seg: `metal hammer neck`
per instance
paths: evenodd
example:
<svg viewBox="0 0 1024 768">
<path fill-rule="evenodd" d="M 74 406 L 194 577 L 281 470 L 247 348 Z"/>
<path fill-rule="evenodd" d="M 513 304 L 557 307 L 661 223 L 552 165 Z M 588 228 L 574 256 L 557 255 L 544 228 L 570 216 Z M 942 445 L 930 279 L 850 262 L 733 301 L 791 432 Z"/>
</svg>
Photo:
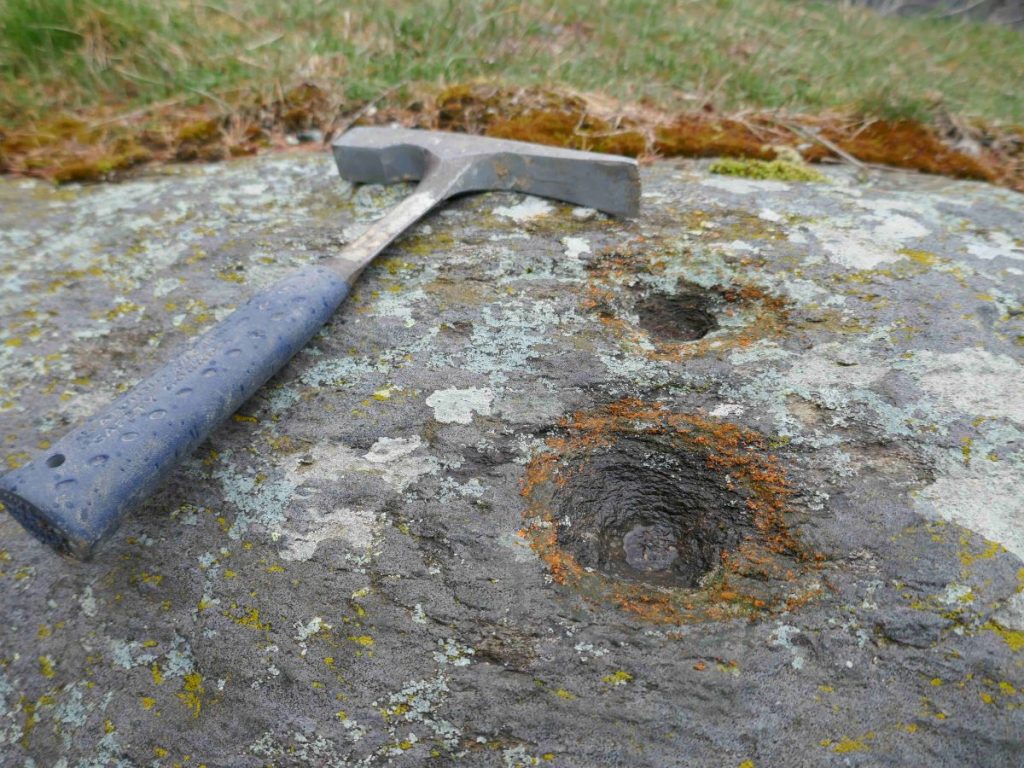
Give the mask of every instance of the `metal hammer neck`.
<svg viewBox="0 0 1024 768">
<path fill-rule="evenodd" d="M 459 191 L 460 182 L 469 165 L 460 163 L 443 165 L 435 162 L 430 165 L 414 192 L 388 211 L 386 215 L 371 224 L 367 230 L 351 243 L 339 255 L 320 263 L 330 269 L 351 284 L 379 253 L 407 229 L 438 204 Z"/>
</svg>

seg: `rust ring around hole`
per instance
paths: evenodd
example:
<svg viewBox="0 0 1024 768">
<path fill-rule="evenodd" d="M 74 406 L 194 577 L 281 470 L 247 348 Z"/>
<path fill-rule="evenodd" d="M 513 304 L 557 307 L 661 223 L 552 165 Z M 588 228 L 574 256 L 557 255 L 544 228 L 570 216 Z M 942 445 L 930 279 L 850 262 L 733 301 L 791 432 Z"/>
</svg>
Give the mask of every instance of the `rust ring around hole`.
<svg viewBox="0 0 1024 768">
<path fill-rule="evenodd" d="M 562 420 L 561 431 L 529 462 L 521 491 L 528 504 L 522 533 L 547 566 L 554 581 L 574 589 L 591 602 L 614 605 L 644 620 L 673 624 L 768 614 L 795 608 L 822 592 L 817 573 L 820 560 L 804 546 L 787 522 L 792 492 L 781 463 L 767 451 L 762 437 L 736 425 L 670 410 L 661 404 L 625 399 L 589 412 L 578 412 Z"/>
<path fill-rule="evenodd" d="M 707 287 L 682 279 L 670 279 L 665 273 L 668 257 L 659 250 L 638 248 L 601 254 L 588 268 L 589 274 L 581 308 L 597 316 L 612 336 L 652 360 L 679 361 L 709 352 L 746 347 L 760 339 L 784 334 L 789 326 L 788 305 L 786 301 L 755 285 L 738 282 Z"/>
</svg>

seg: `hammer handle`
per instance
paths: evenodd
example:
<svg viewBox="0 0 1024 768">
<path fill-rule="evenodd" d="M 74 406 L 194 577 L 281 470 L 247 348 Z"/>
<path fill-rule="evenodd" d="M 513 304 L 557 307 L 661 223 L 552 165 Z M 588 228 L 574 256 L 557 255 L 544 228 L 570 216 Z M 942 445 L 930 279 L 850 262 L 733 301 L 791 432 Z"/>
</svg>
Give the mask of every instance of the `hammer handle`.
<svg viewBox="0 0 1024 768">
<path fill-rule="evenodd" d="M 114 531 L 125 514 L 151 492 L 169 472 L 291 358 L 331 316 L 349 292 L 349 284 L 330 269 L 314 266 L 303 268 L 261 292 L 197 340 L 195 344 L 73 431 L 67 434 L 36 460 L 0 478 L 0 507 L 5 508 L 35 536 L 64 554 L 88 560 L 97 544 Z"/>
</svg>

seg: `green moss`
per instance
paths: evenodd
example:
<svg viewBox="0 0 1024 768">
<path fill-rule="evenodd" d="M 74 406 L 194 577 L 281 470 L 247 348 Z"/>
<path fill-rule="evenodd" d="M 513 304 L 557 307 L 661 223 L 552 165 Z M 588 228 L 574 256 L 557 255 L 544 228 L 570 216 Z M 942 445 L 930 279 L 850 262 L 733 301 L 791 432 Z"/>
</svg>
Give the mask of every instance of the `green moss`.
<svg viewBox="0 0 1024 768">
<path fill-rule="evenodd" d="M 201 120 L 196 122 L 187 124 L 179 128 L 176 135 L 176 139 L 180 142 L 187 142 L 206 143 L 214 140 L 218 138 L 220 133 L 219 127 L 215 121 L 211 120 Z"/>
<path fill-rule="evenodd" d="M 65 162 L 58 162 L 56 169 L 51 173 L 51 178 L 58 183 L 99 181 L 151 159 L 151 153 L 140 146 L 129 146 L 118 152 L 103 153 L 98 156 L 85 158 L 75 157 L 68 158 Z"/>
<path fill-rule="evenodd" d="M 768 161 L 753 159 L 730 159 L 718 159 L 709 168 L 711 173 L 763 180 L 822 182 L 826 181 L 825 175 L 803 164 L 781 159 Z"/>
</svg>

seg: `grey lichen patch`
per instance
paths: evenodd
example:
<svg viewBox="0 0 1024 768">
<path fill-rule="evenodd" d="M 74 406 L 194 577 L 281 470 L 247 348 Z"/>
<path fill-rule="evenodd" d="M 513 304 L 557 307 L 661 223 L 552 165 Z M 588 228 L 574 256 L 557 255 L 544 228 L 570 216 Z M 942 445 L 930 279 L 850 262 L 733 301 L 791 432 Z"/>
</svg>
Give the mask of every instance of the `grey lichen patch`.
<svg viewBox="0 0 1024 768">
<path fill-rule="evenodd" d="M 476 388 L 458 389 L 452 389 L 437 390 L 426 399 L 426 404 L 433 409 L 435 420 L 444 423 L 452 423 L 467 424 L 471 423 L 474 413 L 487 416 L 491 415 L 491 406 L 493 399 L 493 392 L 486 388 Z"/>
<path fill-rule="evenodd" d="M 348 302 L 306 348 L 166 483 L 87 566 L 58 560 L 0 514 L 0 763 L 15 765 L 151 764 L 421 765 L 777 764 L 847 760 L 869 764 L 1004 765 L 1021 763 L 1020 507 L 1024 427 L 1020 394 L 1024 280 L 1021 196 L 979 185 L 888 174 L 862 181 L 846 169 L 828 169 L 829 185 L 709 175 L 705 163 L 645 167 L 643 215 L 632 223 L 510 194 L 456 200 L 429 216 L 362 276 Z M 349 188 L 322 156 L 278 156 L 222 165 L 185 167 L 111 187 L 52 188 L 6 179 L 0 189 L 0 412 L 5 466 L 16 467 L 288 269 L 333 255 L 410 188 Z M 523 478 L 562 435 L 562 418 L 632 399 L 696 420 L 719 441 L 733 429 L 758 435 L 758 456 L 784 474 L 790 491 L 781 522 L 820 560 L 772 573 L 776 616 L 748 612 L 714 555 L 751 547 L 735 466 L 692 460 L 686 477 L 714 477 L 705 507 L 737 514 L 717 518 L 699 569 L 727 609 L 697 626 L 659 621 L 659 590 L 670 589 L 682 612 L 688 587 L 649 583 L 676 568 L 683 546 L 667 515 L 639 515 L 610 549 L 573 503 L 539 529 L 571 543 L 595 574 L 620 554 L 644 602 L 603 600 L 557 575 L 524 528 Z M 612 515 L 616 477 L 650 492 L 665 464 L 618 462 L 613 450 L 560 489 Z"/>
</svg>

